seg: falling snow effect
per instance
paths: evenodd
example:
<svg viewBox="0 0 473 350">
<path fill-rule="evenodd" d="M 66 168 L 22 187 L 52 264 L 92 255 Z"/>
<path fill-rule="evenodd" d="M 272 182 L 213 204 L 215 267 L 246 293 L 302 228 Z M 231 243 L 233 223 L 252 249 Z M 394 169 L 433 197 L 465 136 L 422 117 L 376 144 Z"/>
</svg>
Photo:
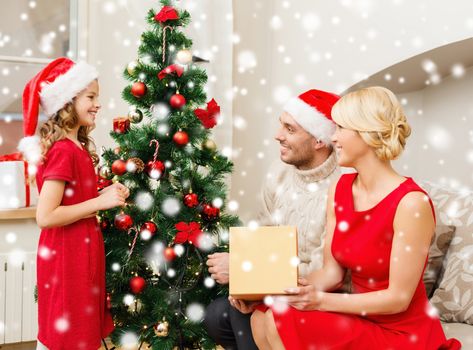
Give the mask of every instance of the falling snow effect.
<svg viewBox="0 0 473 350">
<path fill-rule="evenodd" d="M 154 203 L 154 199 L 152 195 L 148 192 L 140 192 L 136 195 L 135 199 L 135 203 L 139 209 L 143 211 L 147 211 L 151 209 L 152 208 Z"/>
<path fill-rule="evenodd" d="M 163 201 L 161 209 L 166 216 L 171 217 L 175 216 L 180 210 L 181 209 L 181 205 L 179 200 L 173 197 L 169 197 Z"/>
<path fill-rule="evenodd" d="M 186 316 L 193 322 L 201 322 L 204 316 L 205 312 L 203 305 L 196 303 L 192 303 L 187 306 L 186 311 Z"/>
</svg>

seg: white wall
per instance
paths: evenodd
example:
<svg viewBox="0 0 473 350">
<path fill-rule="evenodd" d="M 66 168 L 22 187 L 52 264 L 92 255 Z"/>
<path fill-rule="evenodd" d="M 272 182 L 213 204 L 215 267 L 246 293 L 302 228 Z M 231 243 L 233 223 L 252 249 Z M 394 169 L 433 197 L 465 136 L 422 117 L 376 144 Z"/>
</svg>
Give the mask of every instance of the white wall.
<svg viewBox="0 0 473 350">
<path fill-rule="evenodd" d="M 450 77 L 444 80 L 438 85 L 429 87 L 412 93 L 398 96 L 406 101 L 405 111 L 413 130 L 412 134 L 408 141 L 405 153 L 401 159 L 396 162 L 396 167 L 403 173 L 418 179 L 429 180 L 458 188 L 473 187 L 473 105 L 472 101 L 473 91 L 473 68 L 469 68 L 461 78 Z"/>
<path fill-rule="evenodd" d="M 240 216 L 247 221 L 256 207 L 256 199 L 267 168 L 277 156 L 277 147 L 273 137 L 282 105 L 288 97 L 312 88 L 324 89 L 339 93 L 361 79 L 407 58 L 447 43 L 473 36 L 473 3 L 467 0 L 455 1 L 455 6 L 446 6 L 444 0 L 420 1 L 394 0 L 390 1 L 356 0 L 323 1 L 319 0 L 278 1 L 261 0 L 256 1 L 235 1 L 234 6 L 235 31 L 241 41 L 235 45 L 234 83 L 238 89 L 234 101 L 234 114 L 243 118 L 246 123 L 245 128 L 235 130 L 233 146 L 239 156 L 234 159 L 236 167 L 232 180 L 232 197 L 240 202 Z M 242 64 L 251 67 L 243 72 L 238 71 Z M 458 164 L 451 165 L 459 171 Z"/>
</svg>

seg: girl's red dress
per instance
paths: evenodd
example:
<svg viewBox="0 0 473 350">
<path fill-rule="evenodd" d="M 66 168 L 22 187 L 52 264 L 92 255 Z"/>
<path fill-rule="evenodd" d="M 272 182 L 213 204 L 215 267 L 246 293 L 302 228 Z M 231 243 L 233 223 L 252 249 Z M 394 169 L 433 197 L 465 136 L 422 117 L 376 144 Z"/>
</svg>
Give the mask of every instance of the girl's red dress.
<svg viewBox="0 0 473 350">
<path fill-rule="evenodd" d="M 279 313 L 273 309 L 273 313 L 278 332 L 287 350 L 327 350 L 398 349 L 403 350 L 460 349 L 461 345 L 455 338 L 447 341 L 439 320 L 428 301 L 422 279 L 420 279 L 412 300 L 407 310 L 398 314 L 357 316 L 358 315 L 318 311 L 300 311 L 290 307 L 285 313 Z M 393 220 L 400 200 L 409 192 L 417 191 L 425 193 L 412 179 L 408 178 L 374 207 L 365 211 L 355 211 L 352 190 L 352 185 L 358 174 L 348 174 L 341 177 L 336 187 L 335 200 L 336 227 L 334 233 L 331 250 L 334 257 L 340 265 L 352 271 L 352 293 L 363 293 L 386 289 L 389 284 L 390 257 L 393 237 Z"/>
<path fill-rule="evenodd" d="M 105 261 L 103 237 L 95 217 L 91 217 L 60 227 L 42 229 L 38 247 L 37 266 L 39 341 L 51 350 L 75 349 L 94 350 L 100 347 L 101 338 L 106 337 L 113 329 L 113 322 L 107 308 L 105 286 Z M 48 152 L 44 162 L 38 167 L 37 184 L 40 192 L 45 180 L 61 180 L 66 182 L 61 205 L 66 206 L 80 203 L 98 196 L 96 184 L 96 177 L 91 157 L 87 151 L 67 138 L 54 143 Z"/>
</svg>

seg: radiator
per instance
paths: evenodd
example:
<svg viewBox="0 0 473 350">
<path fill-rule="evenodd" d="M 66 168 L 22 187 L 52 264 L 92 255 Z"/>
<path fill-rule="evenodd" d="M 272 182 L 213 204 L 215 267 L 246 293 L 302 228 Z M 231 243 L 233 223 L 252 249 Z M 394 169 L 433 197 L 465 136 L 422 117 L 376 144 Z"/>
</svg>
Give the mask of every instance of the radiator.
<svg viewBox="0 0 473 350">
<path fill-rule="evenodd" d="M 23 254 L 16 254 L 13 260 L 11 254 L 0 254 L 0 344 L 22 342 L 35 340 L 37 333 L 37 305 L 34 299 L 34 292 L 36 281 L 36 252 L 31 252 Z"/>
</svg>

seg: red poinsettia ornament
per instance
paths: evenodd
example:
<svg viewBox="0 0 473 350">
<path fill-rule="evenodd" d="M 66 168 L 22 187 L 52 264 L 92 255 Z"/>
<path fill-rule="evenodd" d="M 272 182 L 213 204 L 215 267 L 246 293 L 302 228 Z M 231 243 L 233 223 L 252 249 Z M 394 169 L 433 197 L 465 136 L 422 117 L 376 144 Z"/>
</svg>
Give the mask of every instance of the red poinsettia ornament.
<svg viewBox="0 0 473 350">
<path fill-rule="evenodd" d="M 220 107 L 214 99 L 213 99 L 207 103 L 207 110 L 201 109 L 195 109 L 194 113 L 198 119 L 202 122 L 203 126 L 207 129 L 213 128 L 217 123 L 217 119 L 219 114 L 220 114 Z"/>
<path fill-rule="evenodd" d="M 158 73 L 158 78 L 161 80 L 167 76 L 167 75 L 175 73 L 178 77 L 181 77 L 184 71 L 184 69 L 181 65 L 175 64 L 173 64 L 165 68 Z"/>
<path fill-rule="evenodd" d="M 160 11 L 160 12 L 156 14 L 154 18 L 156 22 L 164 23 L 168 21 L 169 20 L 175 20 L 179 19 L 179 16 L 176 10 L 171 6 L 164 6 Z"/>
<path fill-rule="evenodd" d="M 175 227 L 178 231 L 175 237 L 174 244 L 181 244 L 187 242 L 192 244 L 198 248 L 198 243 L 199 237 L 202 233 L 200 228 L 200 224 L 196 222 L 184 223 L 186 222 L 180 222 L 175 225 Z"/>
</svg>

